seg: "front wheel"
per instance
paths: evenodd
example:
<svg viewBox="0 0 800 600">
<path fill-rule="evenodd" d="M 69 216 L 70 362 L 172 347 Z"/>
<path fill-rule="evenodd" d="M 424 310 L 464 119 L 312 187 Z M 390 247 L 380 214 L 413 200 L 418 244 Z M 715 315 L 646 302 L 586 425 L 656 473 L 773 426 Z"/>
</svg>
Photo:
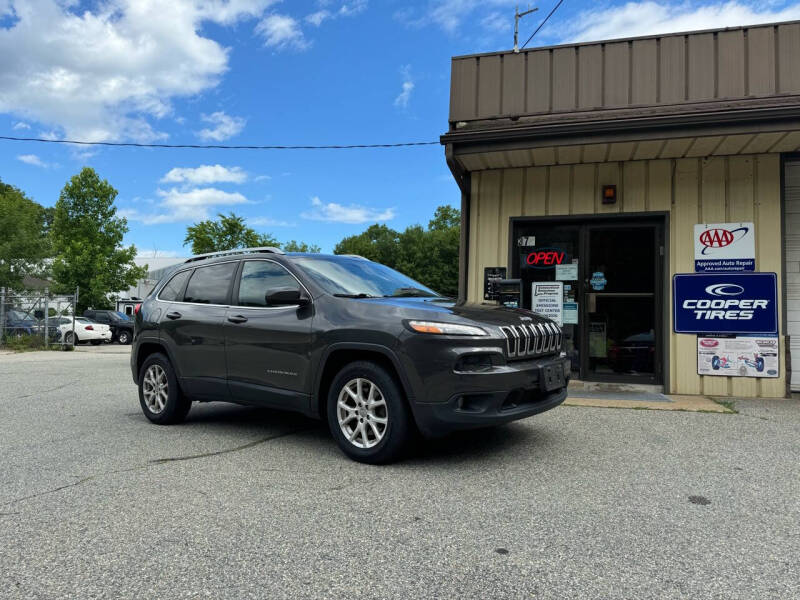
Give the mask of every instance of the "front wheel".
<svg viewBox="0 0 800 600">
<path fill-rule="evenodd" d="M 191 407 L 191 401 L 183 395 L 179 387 L 176 375 L 168 358 L 159 352 L 149 356 L 140 369 L 138 381 L 140 405 L 145 415 L 151 422 L 162 425 L 179 423 L 184 420 Z"/>
<path fill-rule="evenodd" d="M 344 367 L 334 379 L 328 392 L 327 413 L 329 427 L 334 438 L 343 452 L 353 460 L 370 464 L 384 464 L 398 459 L 407 448 L 413 434 L 413 424 L 400 387 L 390 373 L 378 364 L 366 361 L 358 361 Z"/>
<path fill-rule="evenodd" d="M 131 335 L 129 331 L 123 330 L 118 335 L 118 342 L 122 345 L 127 345 L 131 343 Z"/>
<path fill-rule="evenodd" d="M 79 341 L 76 335 L 72 332 L 67 332 L 64 337 L 64 343 L 67 345 L 77 345 Z"/>
</svg>

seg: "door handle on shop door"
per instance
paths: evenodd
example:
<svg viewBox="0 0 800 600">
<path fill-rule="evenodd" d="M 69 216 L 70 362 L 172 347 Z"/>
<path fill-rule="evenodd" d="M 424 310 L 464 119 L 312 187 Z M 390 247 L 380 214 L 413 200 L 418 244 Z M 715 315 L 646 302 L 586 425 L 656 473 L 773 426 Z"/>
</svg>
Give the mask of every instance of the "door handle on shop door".
<svg viewBox="0 0 800 600">
<path fill-rule="evenodd" d="M 166 317 L 172 320 L 176 320 L 181 318 L 182 314 L 178 312 L 171 312 L 166 315 Z"/>
<path fill-rule="evenodd" d="M 249 320 L 245 317 L 240 315 L 238 315 L 234 316 L 228 317 L 228 321 L 235 324 L 239 324 L 247 322 Z"/>
</svg>

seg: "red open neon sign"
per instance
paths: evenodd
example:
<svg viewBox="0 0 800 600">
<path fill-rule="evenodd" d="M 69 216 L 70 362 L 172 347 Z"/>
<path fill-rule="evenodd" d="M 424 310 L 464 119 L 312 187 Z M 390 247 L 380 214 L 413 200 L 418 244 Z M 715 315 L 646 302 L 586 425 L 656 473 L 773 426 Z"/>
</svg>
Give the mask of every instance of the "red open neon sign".
<svg viewBox="0 0 800 600">
<path fill-rule="evenodd" d="M 554 249 L 542 249 L 527 254 L 526 263 L 531 266 L 541 268 L 554 267 L 552 266 L 564 264 L 565 260 L 565 252 Z"/>
</svg>

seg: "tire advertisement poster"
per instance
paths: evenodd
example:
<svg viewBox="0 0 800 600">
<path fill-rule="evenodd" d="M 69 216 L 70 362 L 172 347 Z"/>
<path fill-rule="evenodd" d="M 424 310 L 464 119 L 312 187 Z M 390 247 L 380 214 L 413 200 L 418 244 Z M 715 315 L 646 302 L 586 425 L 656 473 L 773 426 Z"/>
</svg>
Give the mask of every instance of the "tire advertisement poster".
<svg viewBox="0 0 800 600">
<path fill-rule="evenodd" d="M 727 337 L 710 337 L 698 336 L 698 374 L 710 376 L 735 376 L 742 377 L 775 378 L 779 377 L 779 349 L 777 337 L 761 336 L 746 336 L 740 335 Z"/>
</svg>

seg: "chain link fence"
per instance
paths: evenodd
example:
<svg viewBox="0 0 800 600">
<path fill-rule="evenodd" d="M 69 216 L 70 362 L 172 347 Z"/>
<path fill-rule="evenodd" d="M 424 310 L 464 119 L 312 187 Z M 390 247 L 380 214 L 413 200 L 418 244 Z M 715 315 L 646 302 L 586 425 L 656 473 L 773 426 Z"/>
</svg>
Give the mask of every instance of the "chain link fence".
<svg viewBox="0 0 800 600">
<path fill-rule="evenodd" d="M 49 290 L 25 291 L 14 291 L 0 288 L 0 348 L 45 348 L 53 346 L 70 346 L 74 344 L 76 294 L 72 295 L 50 295 Z"/>
</svg>

